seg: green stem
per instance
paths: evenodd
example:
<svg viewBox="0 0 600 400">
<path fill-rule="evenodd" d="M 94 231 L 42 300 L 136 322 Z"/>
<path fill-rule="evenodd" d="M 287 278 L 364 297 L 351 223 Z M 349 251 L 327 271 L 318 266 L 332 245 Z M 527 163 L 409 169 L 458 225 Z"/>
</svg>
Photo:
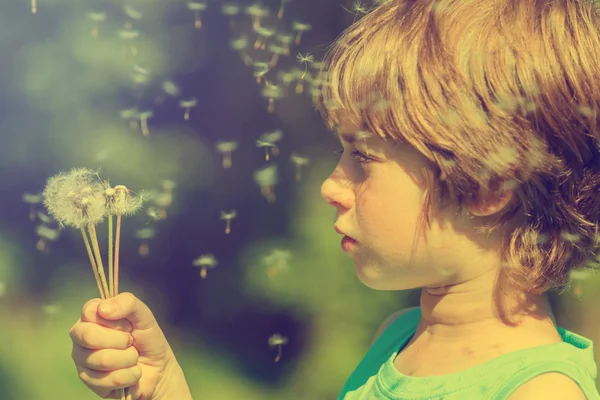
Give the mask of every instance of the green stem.
<svg viewBox="0 0 600 400">
<path fill-rule="evenodd" d="M 89 241 L 86 234 L 83 226 L 81 226 L 80 229 L 86 248 L 93 271 L 96 282 L 102 299 L 106 299 L 106 297 L 101 284 L 97 269 L 96 263 L 93 256 Z"/>
<path fill-rule="evenodd" d="M 114 261 L 115 279 L 115 295 L 119 294 L 119 262 L 120 242 L 121 220 L 121 214 L 117 214 L 116 232 L 115 245 Z"/>
<path fill-rule="evenodd" d="M 101 257 L 101 253 L 99 247 L 95 226 L 94 224 L 89 223 L 88 228 L 94 251 L 96 258 L 98 270 L 103 286 L 106 296 L 108 297 L 110 293 L 107 284 Z"/>
<path fill-rule="evenodd" d="M 113 269 L 113 220 L 112 215 L 108 215 L 108 247 L 109 277 L 109 286 L 110 298 L 115 296 L 114 290 Z"/>
</svg>

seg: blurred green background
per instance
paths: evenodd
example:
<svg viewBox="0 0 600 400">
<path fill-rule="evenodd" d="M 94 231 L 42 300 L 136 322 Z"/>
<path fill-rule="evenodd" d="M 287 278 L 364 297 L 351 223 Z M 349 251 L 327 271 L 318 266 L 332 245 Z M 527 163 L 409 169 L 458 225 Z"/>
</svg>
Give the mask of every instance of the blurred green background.
<svg viewBox="0 0 600 400">
<path fill-rule="evenodd" d="M 124 219 L 121 243 L 120 291 L 133 292 L 150 306 L 166 334 L 186 374 L 193 396 L 202 399 L 334 399 L 368 347 L 381 320 L 400 308 L 418 305 L 420 291 L 380 292 L 364 287 L 355 275 L 351 261 L 340 249 L 339 236 L 332 230 L 336 211 L 321 200 L 320 185 L 336 164 L 335 143 L 312 106 L 310 97 L 325 48 L 343 29 L 359 18 L 351 1 L 289 0 L 271 0 L 261 3 L 208 1 L 204 11 L 193 12 L 185 1 L 165 0 L 38 0 L 35 14 L 27 0 L 0 4 L 0 83 L 0 176 L 2 192 L 0 214 L 0 400 L 96 399 L 79 379 L 71 358 L 70 330 L 88 299 L 99 297 L 80 234 L 45 220 L 43 206 L 35 201 L 49 176 L 74 167 L 100 168 L 100 177 L 134 190 L 149 189 L 156 195 L 140 214 Z M 600 298 L 598 277 L 577 275 L 569 292 L 551 296 L 558 324 L 598 342 L 600 338 L 600 315 L 593 306 Z M 193 261 L 209 253 L 218 261 L 203 280 Z M 280 362 L 274 362 L 278 349 L 268 346 L 268 338 L 277 333 L 287 338 Z M 219 141 L 235 141 L 230 168 L 223 167 L 225 154 Z M 106 222 L 98 227 L 101 248 L 106 249 Z M 235 210 L 229 235 L 225 233 L 226 221 L 221 216 Z M 295 58 L 298 54 L 314 56 L 314 63 L 302 63 Z M 252 24 L 258 23 L 264 28 L 260 42 Z M 266 10 L 268 15 L 258 18 L 247 12 Z M 311 26 L 298 36 L 299 23 Z M 262 95 L 270 87 L 273 101 Z M 144 111 L 153 112 L 145 122 Z"/>
</svg>

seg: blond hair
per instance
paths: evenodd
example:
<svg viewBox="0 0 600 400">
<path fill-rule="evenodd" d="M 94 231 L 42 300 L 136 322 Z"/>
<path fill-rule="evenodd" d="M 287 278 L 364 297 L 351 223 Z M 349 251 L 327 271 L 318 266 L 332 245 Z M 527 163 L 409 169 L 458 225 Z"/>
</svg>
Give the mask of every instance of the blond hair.
<svg viewBox="0 0 600 400">
<path fill-rule="evenodd" d="M 467 202 L 476 200 L 482 191 L 509 189 L 514 191 L 513 201 L 500 213 L 498 220 L 478 229 L 488 234 L 510 222 L 519 210 L 526 218 L 505 236 L 500 253 L 507 266 L 499 275 L 527 293 L 534 295 L 566 287 L 574 268 L 592 267 L 597 262 L 596 253 L 599 248 L 598 224 L 600 219 L 600 136 L 597 124 L 600 99 L 600 14 L 593 1 L 561 0 L 466 0 L 460 1 L 388 0 L 348 28 L 331 46 L 324 59 L 320 86 L 313 100 L 329 128 L 334 130 L 342 117 L 385 139 L 411 146 L 425 157 L 428 167 L 423 173 L 427 187 L 420 228 L 430 225 L 432 209 L 452 202 L 465 215 Z"/>
</svg>

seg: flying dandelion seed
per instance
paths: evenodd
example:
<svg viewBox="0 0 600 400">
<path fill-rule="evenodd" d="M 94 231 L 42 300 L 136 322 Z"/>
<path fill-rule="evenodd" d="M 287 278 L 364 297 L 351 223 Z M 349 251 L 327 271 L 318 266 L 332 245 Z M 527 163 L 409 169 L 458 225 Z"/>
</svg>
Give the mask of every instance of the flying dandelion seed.
<svg viewBox="0 0 600 400">
<path fill-rule="evenodd" d="M 277 14 L 277 18 L 281 20 L 283 17 L 285 6 L 286 3 L 289 3 L 293 0 L 281 0 L 280 2 L 280 6 Z"/>
<path fill-rule="evenodd" d="M 239 143 L 236 141 L 220 141 L 216 143 L 216 148 L 218 152 L 223 154 L 223 159 L 222 164 L 223 168 L 227 169 L 232 166 L 232 162 L 231 153 L 238 148 Z"/>
<path fill-rule="evenodd" d="M 38 210 L 36 214 L 39 220 L 46 224 L 50 224 L 54 222 L 53 219 L 44 213 Z"/>
<path fill-rule="evenodd" d="M 188 2 L 187 5 L 188 9 L 194 12 L 194 15 L 195 21 L 194 25 L 196 29 L 201 29 L 202 25 L 201 18 L 201 12 L 207 9 L 207 5 L 206 1 L 198 1 L 196 2 Z"/>
<path fill-rule="evenodd" d="M 161 181 L 161 185 L 164 191 L 171 193 L 177 186 L 177 182 L 174 181 L 169 179 L 165 179 Z"/>
<path fill-rule="evenodd" d="M 166 216 L 162 209 L 157 209 L 156 207 L 150 206 L 146 209 L 146 213 L 150 218 L 153 221 L 157 221 L 162 220 L 166 218 Z"/>
<path fill-rule="evenodd" d="M 36 244 L 36 249 L 41 252 L 48 254 L 49 252 L 49 242 L 55 241 L 59 239 L 61 231 L 58 229 L 53 229 L 43 224 L 36 226 L 36 233 L 39 238 Z"/>
<path fill-rule="evenodd" d="M 277 363 L 280 359 L 282 354 L 282 346 L 286 344 L 287 344 L 288 340 L 287 338 L 283 336 L 278 333 L 276 333 L 268 338 L 268 343 L 270 347 L 277 347 L 278 349 L 278 354 L 274 361 L 275 362 Z"/>
<path fill-rule="evenodd" d="M 183 100 L 179 101 L 179 105 L 180 107 L 185 109 L 184 118 L 184 120 L 188 121 L 190 117 L 190 110 L 197 105 L 197 100 L 195 97 L 188 100 Z"/>
<path fill-rule="evenodd" d="M 293 67 L 291 70 L 294 76 L 294 79 L 297 80 L 296 88 L 295 90 L 296 94 L 300 94 L 303 93 L 304 89 L 304 84 L 305 80 L 303 78 L 304 73 L 302 69 L 301 68 Z"/>
<path fill-rule="evenodd" d="M 292 254 L 289 250 L 274 249 L 271 253 L 263 258 L 262 263 L 268 266 L 267 272 L 267 277 L 272 278 L 284 271 L 289 269 L 289 260 L 292 256 Z"/>
<path fill-rule="evenodd" d="M 261 194 L 266 198 L 269 203 L 275 203 L 275 195 L 274 188 L 278 181 L 278 170 L 276 165 L 272 165 L 261 169 L 255 172 L 253 176 L 256 184 L 261 188 Z"/>
<path fill-rule="evenodd" d="M 352 21 L 355 22 L 357 16 L 365 15 L 369 13 L 369 8 L 359 0 L 357 0 L 353 3 L 352 10 L 352 11 L 349 10 L 342 6 L 343 9 L 355 15 L 354 21 Z"/>
<path fill-rule="evenodd" d="M 146 257 L 149 253 L 149 245 L 148 240 L 155 238 L 155 230 L 152 228 L 143 228 L 136 231 L 135 237 L 142 240 L 138 248 L 138 254 L 142 257 Z"/>
<path fill-rule="evenodd" d="M 100 23 L 105 21 L 107 17 L 107 14 L 103 12 L 88 12 L 87 15 L 94 23 L 94 27 L 92 28 L 91 35 L 96 38 L 99 36 L 99 27 Z"/>
<path fill-rule="evenodd" d="M 235 17 L 239 14 L 241 10 L 239 5 L 230 3 L 224 3 L 221 8 L 222 14 L 228 17 L 229 17 L 229 27 L 234 29 L 235 25 Z"/>
<path fill-rule="evenodd" d="M 297 32 L 295 40 L 295 44 L 296 46 L 300 45 L 301 40 L 303 33 L 311 30 L 312 29 L 312 25 L 304 23 L 302 23 L 298 21 L 293 21 L 292 24 L 292 30 Z"/>
<path fill-rule="evenodd" d="M 270 15 L 270 9 L 258 3 L 253 4 L 245 8 L 245 13 L 251 17 L 253 23 L 253 27 L 260 26 L 261 19 L 266 17 Z"/>
<path fill-rule="evenodd" d="M 130 18 L 135 20 L 139 20 L 142 18 L 142 14 L 129 5 L 124 5 L 124 11 L 126 15 Z"/>
<path fill-rule="evenodd" d="M 257 79 L 257 83 L 261 84 L 260 83 L 262 78 L 265 74 L 269 72 L 269 64 L 265 62 L 255 62 L 253 63 L 254 69 L 254 75 Z"/>
<path fill-rule="evenodd" d="M 137 108 L 129 108 L 131 109 L 126 109 L 121 111 L 120 113 L 120 117 L 129 121 L 129 125 L 132 130 L 137 130 L 138 126 L 137 119 L 140 112 Z"/>
<path fill-rule="evenodd" d="M 268 161 L 269 161 L 270 157 L 268 149 L 271 147 L 275 147 L 275 145 L 269 142 L 258 139 L 256 142 L 257 147 L 264 147 L 265 149 L 265 160 Z"/>
<path fill-rule="evenodd" d="M 276 31 L 275 29 L 258 26 L 257 26 L 253 28 L 254 32 L 258 35 L 256 40 L 254 44 L 254 48 L 257 49 L 263 49 L 264 51 L 266 40 L 274 35 L 275 35 Z"/>
<path fill-rule="evenodd" d="M 285 55 L 287 49 L 283 46 L 278 45 L 276 44 L 270 43 L 268 46 L 268 51 L 272 53 L 274 53 L 273 54 L 269 63 L 270 68 L 275 68 L 277 65 L 280 56 Z"/>
<path fill-rule="evenodd" d="M 309 164 L 310 163 L 310 159 L 308 157 L 304 157 L 300 156 L 295 153 L 292 153 L 290 157 L 290 161 L 295 165 L 296 172 L 295 176 L 297 182 L 300 182 L 301 178 L 301 167 Z"/>
<path fill-rule="evenodd" d="M 149 118 L 153 117 L 154 113 L 150 110 L 146 110 L 146 111 L 141 112 L 136 116 L 139 118 L 140 122 L 141 129 L 144 137 L 146 137 L 150 134 L 148 126 L 147 121 Z"/>
<path fill-rule="evenodd" d="M 289 86 L 294 80 L 296 76 L 294 72 L 292 71 L 279 71 L 277 75 L 277 79 L 286 87 L 290 87 Z"/>
<path fill-rule="evenodd" d="M 172 81 L 168 80 L 163 83 L 163 90 L 168 94 L 174 97 L 175 97 L 179 96 L 180 92 L 180 90 L 178 86 Z"/>
<path fill-rule="evenodd" d="M 133 42 L 135 39 L 139 37 L 140 32 L 136 30 L 129 29 L 119 30 L 119 36 L 124 40 Z M 134 43 L 129 44 L 129 49 L 132 55 L 135 56 L 137 55 L 137 48 Z"/>
<path fill-rule="evenodd" d="M 250 67 L 253 66 L 254 62 L 251 57 L 247 54 L 245 50 L 249 44 L 249 38 L 245 35 L 240 36 L 242 37 L 232 39 L 230 42 L 230 47 L 238 52 L 241 56 L 246 66 Z"/>
<path fill-rule="evenodd" d="M 280 33 L 276 35 L 276 39 L 283 45 L 286 50 L 285 55 L 289 56 L 290 54 L 290 48 L 294 40 L 294 35 L 292 34 Z"/>
<path fill-rule="evenodd" d="M 274 100 L 279 99 L 283 97 L 283 91 L 281 87 L 276 85 L 271 84 L 268 82 L 266 82 L 266 86 L 262 89 L 261 96 L 268 98 L 269 101 L 268 106 L 268 110 L 269 114 L 274 112 Z"/>
<path fill-rule="evenodd" d="M 213 255 L 209 253 L 210 254 L 202 254 L 196 259 L 192 262 L 193 266 L 201 268 L 200 274 L 202 279 L 205 279 L 207 275 L 207 269 L 214 269 L 218 264 L 217 260 Z"/>
<path fill-rule="evenodd" d="M 35 195 L 27 193 L 24 193 L 22 198 L 24 202 L 30 205 L 29 215 L 29 219 L 32 223 L 35 219 L 35 213 L 36 205 L 42 203 L 42 195 L 40 194 Z"/>
<path fill-rule="evenodd" d="M 274 156 L 279 156 L 279 148 L 274 144 L 279 141 L 280 141 L 283 135 L 282 130 L 276 130 L 268 132 L 261 135 L 259 140 L 257 142 L 258 147 L 265 147 L 266 153 L 266 161 L 269 161 L 269 157 L 268 148 L 272 146 L 272 152 Z"/>
<path fill-rule="evenodd" d="M 308 63 L 312 63 L 314 61 L 314 57 L 309 53 L 305 53 L 307 54 L 303 55 L 299 53 L 296 58 L 300 63 L 304 63 L 305 65 L 305 69 L 304 73 L 301 78 L 302 80 L 305 76 L 307 71 L 308 65 Z"/>
<path fill-rule="evenodd" d="M 234 209 L 227 213 L 223 211 L 220 212 L 221 214 L 220 218 L 226 221 L 226 225 L 225 234 L 229 234 L 231 230 L 231 220 L 237 217 L 237 214 L 235 209 Z"/>
</svg>

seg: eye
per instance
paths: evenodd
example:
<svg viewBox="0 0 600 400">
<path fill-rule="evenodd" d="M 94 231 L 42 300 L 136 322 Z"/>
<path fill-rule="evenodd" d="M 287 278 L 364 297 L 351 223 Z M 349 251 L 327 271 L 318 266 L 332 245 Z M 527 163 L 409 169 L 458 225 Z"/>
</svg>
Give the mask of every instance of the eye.
<svg viewBox="0 0 600 400">
<path fill-rule="evenodd" d="M 370 163 L 374 160 L 370 158 L 357 150 L 354 150 L 352 153 L 354 159 L 358 162 L 362 164 Z M 344 148 L 334 151 L 334 154 L 341 155 L 344 153 Z"/>
</svg>

